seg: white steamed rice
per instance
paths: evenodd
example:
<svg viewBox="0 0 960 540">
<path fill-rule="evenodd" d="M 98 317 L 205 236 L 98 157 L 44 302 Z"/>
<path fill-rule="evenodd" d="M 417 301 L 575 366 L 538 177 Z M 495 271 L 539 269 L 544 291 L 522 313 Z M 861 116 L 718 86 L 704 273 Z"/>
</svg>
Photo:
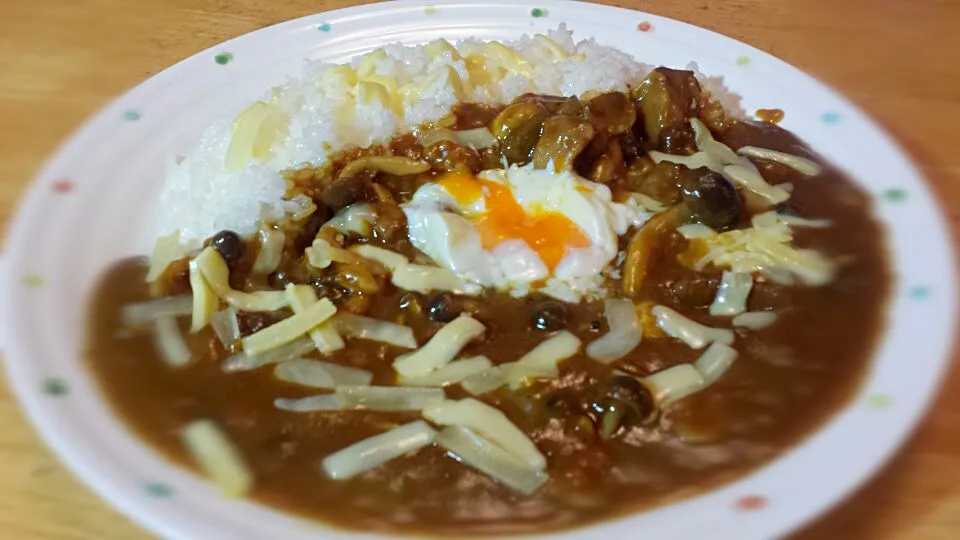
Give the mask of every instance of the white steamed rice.
<svg viewBox="0 0 960 540">
<path fill-rule="evenodd" d="M 351 86 L 336 74 L 336 65 L 306 59 L 301 77 L 269 91 L 263 99 L 277 105 L 290 119 L 286 139 L 272 144 L 272 157 L 263 164 L 252 158 L 239 170 L 228 170 L 225 162 L 232 135 L 234 115 L 217 119 L 203 132 L 198 143 L 180 159 L 170 161 L 156 219 L 156 238 L 178 230 L 184 246 L 191 249 L 220 230 L 229 229 L 246 236 L 254 233 L 260 221 L 278 221 L 300 209 L 298 202 L 283 200 L 288 189 L 280 171 L 302 164 L 321 165 L 330 153 L 349 146 L 366 146 L 387 140 L 395 134 L 444 117 L 460 99 L 446 79 L 421 90 L 418 99 L 404 102 L 401 113 L 378 103 L 362 103 Z M 652 68 L 613 48 L 602 46 L 591 39 L 574 43 L 571 32 L 562 25 L 548 36 L 552 44 L 541 36 L 527 37 L 504 43 L 528 63 L 526 70 L 512 70 L 501 80 L 465 89 L 462 101 L 504 104 L 527 92 L 557 95 L 579 95 L 592 90 L 621 90 L 644 77 Z M 375 62 L 375 74 L 394 77 L 398 86 L 424 80 L 424 76 L 451 67 L 464 82 L 470 75 L 463 59 L 455 59 L 448 51 L 430 58 L 426 46 L 406 46 L 395 44 L 384 47 L 384 56 Z M 717 98 L 727 95 L 719 78 L 699 78 Z M 455 45 L 460 53 L 481 46 L 483 42 L 468 40 Z M 736 100 L 723 102 L 738 109 Z M 359 68 L 360 57 L 349 64 Z"/>
</svg>

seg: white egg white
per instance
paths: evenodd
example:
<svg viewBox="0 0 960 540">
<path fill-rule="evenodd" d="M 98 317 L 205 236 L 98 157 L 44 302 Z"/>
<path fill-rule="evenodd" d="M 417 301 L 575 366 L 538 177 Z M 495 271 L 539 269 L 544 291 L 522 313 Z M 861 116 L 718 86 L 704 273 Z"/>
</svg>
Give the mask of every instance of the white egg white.
<svg viewBox="0 0 960 540">
<path fill-rule="evenodd" d="M 554 212 L 562 214 L 579 227 L 591 244 L 586 247 L 568 247 L 560 261 L 551 272 L 535 250 L 520 239 L 507 239 L 488 251 L 483 248 L 480 234 L 471 222 L 486 211 L 483 197 L 465 207 L 439 183 L 428 183 L 417 190 L 410 202 L 402 206 L 408 220 L 408 234 L 413 245 L 430 257 L 440 266 L 450 269 L 463 279 L 481 286 L 507 291 L 516 296 L 523 296 L 536 289 L 564 301 L 575 302 L 586 296 L 602 296 L 602 273 L 618 254 L 618 238 L 631 227 L 642 224 L 651 215 L 631 200 L 624 204 L 613 202 L 609 187 L 582 178 L 570 171 L 555 173 L 528 165 L 480 172 L 479 177 L 487 181 L 500 183 L 509 188 L 518 204 L 529 214 Z"/>
</svg>

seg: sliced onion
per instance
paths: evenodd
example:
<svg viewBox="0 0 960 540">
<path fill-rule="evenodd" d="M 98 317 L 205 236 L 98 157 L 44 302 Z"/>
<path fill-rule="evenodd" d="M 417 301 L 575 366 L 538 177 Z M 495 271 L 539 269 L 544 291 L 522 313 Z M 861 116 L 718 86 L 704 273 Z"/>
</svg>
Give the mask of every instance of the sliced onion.
<svg viewBox="0 0 960 540">
<path fill-rule="evenodd" d="M 488 475 L 518 492 L 529 495 L 537 491 L 550 477 L 542 470 L 531 467 L 513 455 L 508 453 L 496 445 L 467 428 L 460 426 L 450 426 L 441 430 L 436 440 L 437 444 L 446 449 L 459 461 Z"/>
<path fill-rule="evenodd" d="M 242 339 L 241 343 L 245 354 L 252 356 L 260 354 L 269 350 L 291 342 L 332 317 L 336 312 L 336 308 L 329 300 L 325 298 L 288 318 L 276 323 Z"/>
<path fill-rule="evenodd" d="M 398 253 L 372 245 L 366 244 L 361 244 L 352 246 L 348 249 L 366 259 L 372 260 L 382 265 L 392 272 L 401 266 L 408 264 L 408 259 L 404 256 Z"/>
<path fill-rule="evenodd" d="M 242 352 L 231 355 L 222 364 L 221 369 L 226 372 L 246 371 L 256 369 L 264 365 L 283 361 L 302 356 L 315 349 L 315 344 L 310 338 L 305 336 L 297 339 L 285 345 L 265 351 L 264 353 L 251 356 Z"/>
<path fill-rule="evenodd" d="M 332 389 L 340 385 L 369 385 L 372 379 L 372 373 L 365 370 L 317 360 L 299 358 L 283 361 L 276 366 L 274 370 L 275 377 L 284 381 L 306 386 L 328 389 Z"/>
<path fill-rule="evenodd" d="M 446 291 L 464 295 L 476 295 L 483 289 L 475 284 L 466 282 L 448 269 L 411 263 L 396 268 L 393 272 L 391 282 L 400 289 L 425 293 L 432 291 Z"/>
<path fill-rule="evenodd" d="M 240 332 L 239 323 L 236 310 L 231 306 L 226 309 L 213 313 L 210 318 L 210 325 L 218 339 L 225 347 L 229 348 L 234 346 L 236 342 L 240 337 Z"/>
<path fill-rule="evenodd" d="M 642 381 L 650 390 L 655 400 L 662 405 L 676 401 L 699 391 L 706 386 L 704 379 L 700 372 L 692 364 L 681 364 L 659 371 L 646 377 Z"/>
<path fill-rule="evenodd" d="M 454 320 L 446 324 L 420 349 L 400 356 L 393 362 L 393 367 L 402 377 L 421 377 L 449 363 L 469 342 L 483 334 L 486 330 L 485 326 L 467 314 L 462 314 Z"/>
<path fill-rule="evenodd" d="M 733 316 L 746 311 L 746 303 L 753 285 L 753 279 L 750 274 L 724 271 L 716 296 L 709 309 L 710 314 L 716 316 Z"/>
<path fill-rule="evenodd" d="M 379 466 L 391 460 L 434 443 L 437 432 L 421 419 L 390 430 L 384 433 L 363 440 L 326 457 L 321 461 L 321 467 L 331 479 L 344 480 Z"/>
<path fill-rule="evenodd" d="M 275 271 L 280 264 L 285 244 L 285 236 L 283 232 L 277 229 L 269 228 L 259 229 L 258 235 L 260 244 L 258 253 L 253 266 L 252 272 L 257 275 L 266 275 Z"/>
<path fill-rule="evenodd" d="M 293 412 L 337 411 L 344 410 L 344 406 L 341 400 L 337 398 L 334 394 L 323 394 L 300 398 L 278 398 L 274 400 L 274 405 L 277 409 Z"/>
<path fill-rule="evenodd" d="M 657 304 L 651 311 L 656 318 L 658 326 L 668 335 L 682 341 L 693 349 L 700 349 L 713 342 L 717 342 L 729 345 L 733 343 L 734 337 L 732 330 L 714 328 L 703 325 L 689 319 L 671 309 Z"/>
<path fill-rule="evenodd" d="M 442 367 L 423 376 L 411 378 L 400 376 L 398 380 L 399 384 L 406 386 L 441 387 L 459 382 L 471 376 L 485 372 L 493 367 L 492 363 L 486 356 L 478 356 L 454 361 Z"/>
<path fill-rule="evenodd" d="M 338 314 L 334 319 L 339 331 L 346 335 L 354 338 L 372 340 L 400 347 L 412 349 L 418 347 L 412 328 L 386 321 L 351 314 L 344 312 Z"/>
<path fill-rule="evenodd" d="M 374 386 L 358 386 L 336 386 L 335 394 L 342 403 L 344 409 L 359 408 L 384 411 L 417 411 L 443 402 L 445 395 L 442 388 L 402 387 Z"/>
<path fill-rule="evenodd" d="M 166 315 L 155 318 L 154 322 L 154 339 L 156 348 L 163 360 L 169 365 L 175 367 L 181 367 L 189 363 L 191 356 L 191 352 L 181 332 L 176 319 L 173 316 Z"/>
<path fill-rule="evenodd" d="M 171 317 L 188 316 L 192 314 L 193 306 L 193 300 L 191 294 L 182 296 L 164 297 L 153 300 L 125 305 L 121 308 L 120 319 L 125 326 L 137 326 L 150 323 L 160 317 L 166 316 Z"/>
<path fill-rule="evenodd" d="M 605 316 L 610 330 L 607 334 L 592 342 L 586 347 L 586 355 L 604 364 L 608 364 L 625 356 L 638 346 L 642 338 L 642 326 L 632 301 L 624 299 L 606 299 L 605 304 Z"/>
<path fill-rule="evenodd" d="M 355 203 L 343 208 L 330 220 L 324 225 L 333 227 L 338 231 L 344 234 L 354 233 L 360 236 L 367 237 L 372 234 L 372 224 L 376 219 L 376 215 L 371 205 L 365 202 Z"/>
<path fill-rule="evenodd" d="M 326 320 L 310 332 L 310 336 L 316 346 L 317 350 L 325 355 L 344 348 L 345 344 L 333 320 Z M 285 290 L 288 302 L 295 313 L 300 313 L 319 301 L 315 291 L 312 287 L 305 285 L 288 284 Z"/>
<path fill-rule="evenodd" d="M 225 497 L 238 498 L 247 494 L 253 486 L 253 473 L 247 466 L 238 447 L 234 445 L 225 432 L 211 420 L 204 419 L 191 422 L 181 432 L 181 439 L 191 457 L 198 463 L 205 474 L 220 490 Z"/>
<path fill-rule="evenodd" d="M 703 379 L 705 386 L 709 386 L 718 380 L 729 368 L 738 355 L 737 351 L 726 345 L 718 343 L 714 343 L 704 351 L 694 364 L 694 366 L 700 373 Z"/>
<path fill-rule="evenodd" d="M 770 149 L 751 146 L 745 146 L 736 151 L 740 154 L 745 156 L 774 161 L 787 166 L 802 174 L 809 176 L 815 176 L 822 173 L 823 167 L 810 159 Z"/>
<path fill-rule="evenodd" d="M 715 140 L 708 127 L 699 118 L 690 118 L 690 123 L 695 135 L 695 141 L 697 148 L 712 155 L 723 164 L 732 164 L 737 163 L 741 160 L 734 151 L 726 145 Z"/>
<path fill-rule="evenodd" d="M 732 323 L 734 326 L 748 328 L 753 330 L 757 330 L 765 328 L 769 326 L 775 322 L 777 318 L 776 314 L 768 311 L 762 312 L 749 312 L 743 313 L 733 318 Z"/>
<path fill-rule="evenodd" d="M 533 468 L 543 470 L 546 466 L 546 459 L 526 434 L 518 428 L 498 409 L 472 398 L 467 398 L 459 401 L 447 400 L 436 405 L 425 408 L 422 413 L 425 418 L 436 424 L 445 426 L 454 425 L 468 428 L 489 439 L 507 452 L 515 456 Z"/>
<path fill-rule="evenodd" d="M 562 331 L 542 342 L 512 365 L 507 376 L 509 385 L 513 389 L 520 388 L 529 378 L 540 377 L 556 377 L 558 373 L 558 363 L 576 354 L 580 350 L 581 342 L 575 335 L 567 331 Z"/>
</svg>

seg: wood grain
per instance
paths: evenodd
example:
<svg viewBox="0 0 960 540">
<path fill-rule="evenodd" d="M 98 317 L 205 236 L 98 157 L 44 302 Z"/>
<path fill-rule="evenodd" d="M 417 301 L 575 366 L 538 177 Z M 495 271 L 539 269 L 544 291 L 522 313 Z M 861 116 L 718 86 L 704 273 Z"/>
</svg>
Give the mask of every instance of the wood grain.
<svg viewBox="0 0 960 540">
<path fill-rule="evenodd" d="M 121 0 L 6 0 L 0 3 L 0 218 L 5 228 L 29 179 L 56 145 L 107 100 L 181 59 L 221 41 L 280 21 L 351 4 L 343 1 L 291 0 L 264 2 L 256 0 L 163 0 L 136 2 Z M 960 46 L 960 2 L 945 0 L 676 0 L 670 1 L 628 0 L 609 3 L 662 14 L 720 32 L 779 56 L 840 90 L 885 126 L 912 155 L 926 173 L 951 220 L 955 238 L 960 209 L 960 64 L 956 57 Z M 880 539 L 943 540 L 960 538 L 960 372 L 954 370 L 928 418 L 906 447 L 883 472 L 842 505 L 795 536 L 798 540 L 876 538 Z M 150 536 L 90 493 L 54 458 L 30 428 L 5 382 L 0 385 L 0 535 L 6 538 L 128 540 Z"/>
</svg>

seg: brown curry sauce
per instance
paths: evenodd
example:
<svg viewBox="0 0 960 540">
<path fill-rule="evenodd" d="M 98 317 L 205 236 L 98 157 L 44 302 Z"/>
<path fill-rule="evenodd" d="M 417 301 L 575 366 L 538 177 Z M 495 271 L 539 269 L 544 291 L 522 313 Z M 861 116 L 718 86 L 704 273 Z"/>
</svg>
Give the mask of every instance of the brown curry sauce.
<svg viewBox="0 0 960 540">
<path fill-rule="evenodd" d="M 253 498 L 266 504 L 340 527 L 369 531 L 444 535 L 543 532 L 609 519 L 688 497 L 754 470 L 796 445 L 839 409 L 857 389 L 884 323 L 883 312 L 890 280 L 880 225 L 872 217 L 869 196 L 833 169 L 807 179 L 778 164 L 759 163 L 760 169 L 771 185 L 790 180 L 795 186 L 789 204 L 809 218 L 832 220 L 827 229 L 795 229 L 795 245 L 816 249 L 842 263 L 834 281 L 821 287 L 783 286 L 758 281 L 749 299 L 749 310 L 776 310 L 775 324 L 759 331 L 736 330 L 737 361 L 714 386 L 667 407 L 654 425 L 629 427 L 613 440 L 600 441 L 587 410 L 597 387 L 617 369 L 639 376 L 696 359 L 700 353 L 668 337 L 646 337 L 637 349 L 612 366 L 604 366 L 580 354 L 562 363 L 560 379 L 537 382 L 519 391 L 501 389 L 483 396 L 529 435 L 548 459 L 551 481 L 532 496 L 522 496 L 444 454 L 444 450 L 431 446 L 343 482 L 329 480 L 317 466 L 320 459 L 357 441 L 418 417 L 414 413 L 344 412 L 291 413 L 274 408 L 273 399 L 318 393 L 274 378 L 271 367 L 228 375 L 219 368 L 227 353 L 208 329 L 190 338 L 195 358 L 183 369 L 170 369 L 157 357 L 150 334 L 120 331 L 120 307 L 149 298 L 143 261 L 123 261 L 104 276 L 92 299 L 88 365 L 117 414 L 145 441 L 181 466 L 196 468 L 181 445 L 179 430 L 191 420 L 209 417 L 224 427 L 257 477 Z M 675 232 L 650 265 L 640 299 L 672 307 L 700 323 L 729 327 L 729 319 L 712 317 L 706 312 L 719 280 L 719 268 L 696 273 L 675 261 L 686 242 Z M 462 356 L 484 354 L 497 364 L 515 360 L 549 335 L 530 325 L 537 299 L 489 293 L 468 301 L 472 314 L 488 328 L 485 340 L 468 346 Z M 441 326 L 411 312 L 425 305 L 425 296 L 386 287 L 365 315 L 411 325 L 421 345 Z M 367 369 L 375 375 L 372 384 L 394 384 L 393 358 L 404 351 L 374 342 L 355 340 L 325 360 Z M 719 138 L 734 149 L 748 144 L 809 156 L 809 152 L 794 136 L 771 124 L 736 123 Z M 566 305 L 567 327 L 586 343 L 604 334 L 601 301 Z M 456 385 L 446 388 L 449 398 L 467 397 Z"/>
</svg>

